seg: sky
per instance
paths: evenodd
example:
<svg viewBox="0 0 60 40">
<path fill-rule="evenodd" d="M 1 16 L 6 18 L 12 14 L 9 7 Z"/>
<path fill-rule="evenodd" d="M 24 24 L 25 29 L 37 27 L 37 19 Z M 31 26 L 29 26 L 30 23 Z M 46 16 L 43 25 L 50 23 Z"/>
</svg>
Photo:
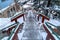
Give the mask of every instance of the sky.
<svg viewBox="0 0 60 40">
<path fill-rule="evenodd" d="M 0 0 L 0 9 L 2 9 L 8 6 L 15 1 L 11 0 L 6 0 L 3 2 Z"/>
</svg>

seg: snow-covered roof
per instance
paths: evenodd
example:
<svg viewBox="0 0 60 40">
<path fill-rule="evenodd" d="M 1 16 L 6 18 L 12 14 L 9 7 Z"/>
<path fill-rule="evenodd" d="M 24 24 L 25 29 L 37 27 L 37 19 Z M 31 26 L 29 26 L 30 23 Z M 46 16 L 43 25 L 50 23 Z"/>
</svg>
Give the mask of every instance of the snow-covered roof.
<svg viewBox="0 0 60 40">
<path fill-rule="evenodd" d="M 7 9 L 8 8 L 10 7 L 8 6 L 5 8 L 0 10 L 0 14 L 1 13 Z"/>
<path fill-rule="evenodd" d="M 7 9 L 7 7 L 8 9 L 11 4 L 11 7 L 14 3 L 13 2 L 15 1 L 11 0 L 7 0 L 3 2 L 0 1 L 0 13 L 1 13 Z"/>
</svg>

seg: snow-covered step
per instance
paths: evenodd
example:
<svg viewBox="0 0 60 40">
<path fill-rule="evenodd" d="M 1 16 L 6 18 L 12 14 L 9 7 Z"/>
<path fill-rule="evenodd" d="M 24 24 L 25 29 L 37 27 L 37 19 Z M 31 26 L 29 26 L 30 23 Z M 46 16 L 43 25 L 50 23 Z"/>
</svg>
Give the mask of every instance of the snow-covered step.
<svg viewBox="0 0 60 40">
<path fill-rule="evenodd" d="M 37 22 L 35 17 L 33 15 L 35 14 L 30 14 L 30 16 L 28 12 L 28 15 L 26 19 L 26 23 L 25 21 L 26 25 L 25 23 L 25 28 L 23 28 L 25 31 L 23 34 L 22 40 L 43 40 L 43 38 L 39 29 L 38 28 L 40 27 L 37 27 Z"/>
</svg>

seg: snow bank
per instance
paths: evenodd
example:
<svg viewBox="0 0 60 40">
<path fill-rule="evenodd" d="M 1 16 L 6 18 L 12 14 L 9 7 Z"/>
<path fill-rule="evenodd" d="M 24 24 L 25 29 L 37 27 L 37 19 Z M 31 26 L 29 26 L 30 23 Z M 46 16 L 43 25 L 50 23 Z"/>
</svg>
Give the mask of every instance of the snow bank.
<svg viewBox="0 0 60 40">
<path fill-rule="evenodd" d="M 11 22 L 10 18 L 0 18 L 0 28 L 1 26 L 0 30 L 1 30 L 6 27 L 16 22 Z"/>
</svg>

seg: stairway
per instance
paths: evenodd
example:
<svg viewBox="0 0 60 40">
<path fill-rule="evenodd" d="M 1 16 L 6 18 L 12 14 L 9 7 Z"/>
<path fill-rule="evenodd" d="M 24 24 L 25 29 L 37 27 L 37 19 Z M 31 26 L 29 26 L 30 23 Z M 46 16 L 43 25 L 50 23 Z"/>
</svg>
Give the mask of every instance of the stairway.
<svg viewBox="0 0 60 40">
<path fill-rule="evenodd" d="M 43 38 L 40 32 L 40 30 L 38 26 L 36 25 L 38 25 L 35 17 L 32 16 L 28 14 L 29 15 L 26 19 L 25 24 L 26 24 L 24 28 L 22 29 L 26 31 L 25 32 L 24 31 L 23 36 L 21 40 L 43 40 Z"/>
</svg>

